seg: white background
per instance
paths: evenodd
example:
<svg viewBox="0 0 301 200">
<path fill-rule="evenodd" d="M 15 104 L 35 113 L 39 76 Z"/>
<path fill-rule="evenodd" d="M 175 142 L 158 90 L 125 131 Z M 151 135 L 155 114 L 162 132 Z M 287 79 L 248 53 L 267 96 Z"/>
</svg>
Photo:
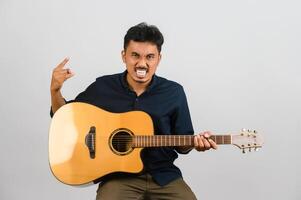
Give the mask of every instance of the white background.
<svg viewBox="0 0 301 200">
<path fill-rule="evenodd" d="M 188 99 L 195 131 L 211 130 L 217 133 L 236 133 L 242 128 L 255 129 L 265 137 L 265 145 L 262 151 L 242 154 L 236 146 L 221 146 L 219 150 L 203 153 L 193 152 L 178 159 L 177 164 L 182 170 L 184 177 L 199 199 L 214 200 L 226 199 L 263 200 L 294 200 L 301 199 L 300 184 L 300 155 L 299 148 L 301 121 L 301 81 L 300 77 L 301 27 L 300 1 L 261 0 L 161 1 L 157 0 L 143 1 L 57 0 L 48 1 L 36 0 L 0 0 L 0 135 L 0 199 L 6 200 L 59 199 L 81 200 L 82 199 L 95 199 L 96 185 L 82 188 L 63 185 L 52 176 L 48 164 L 48 133 L 50 121 L 49 113 L 50 99 L 49 88 L 52 69 L 66 56 L 70 57 L 70 66 L 77 75 L 64 84 L 63 93 L 67 99 L 72 99 L 99 76 L 123 71 L 124 67 L 120 57 L 123 44 L 123 38 L 128 28 L 143 21 L 157 25 L 165 36 L 165 41 L 162 51 L 162 61 L 156 74 L 178 82 L 184 86 Z"/>
</svg>

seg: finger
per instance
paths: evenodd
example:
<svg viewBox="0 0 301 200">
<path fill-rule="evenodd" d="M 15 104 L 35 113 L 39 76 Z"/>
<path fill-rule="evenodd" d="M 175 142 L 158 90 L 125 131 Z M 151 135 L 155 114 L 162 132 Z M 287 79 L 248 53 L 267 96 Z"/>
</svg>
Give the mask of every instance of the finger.
<svg viewBox="0 0 301 200">
<path fill-rule="evenodd" d="M 64 69 L 58 70 L 54 72 L 54 76 L 64 76 L 64 78 L 67 74 L 69 76 L 67 77 L 72 77 L 74 74 L 73 70 L 72 72 L 71 69 L 67 68 L 69 69 Z"/>
<path fill-rule="evenodd" d="M 53 80 L 61 84 L 67 80 L 68 79 L 75 75 L 74 72 L 73 72 L 69 69 L 65 69 L 63 70 L 62 70 L 54 72 L 53 76 L 52 77 Z"/>
<path fill-rule="evenodd" d="M 205 151 L 205 147 L 203 141 L 202 140 L 202 136 L 198 135 L 197 139 L 198 145 L 196 148 L 198 151 Z"/>
<path fill-rule="evenodd" d="M 204 131 L 202 135 L 206 138 L 209 139 L 212 134 L 210 131 L 205 131 L 205 133 Z"/>
<path fill-rule="evenodd" d="M 73 71 L 69 68 L 65 68 L 67 69 L 60 69 L 59 72 L 62 73 L 69 74 L 73 74 Z"/>
<path fill-rule="evenodd" d="M 70 73 L 65 76 L 66 79 L 64 80 L 66 80 L 74 76 L 74 73 Z"/>
<path fill-rule="evenodd" d="M 212 148 L 216 150 L 218 147 L 216 143 L 211 139 L 208 140 Z"/>
<path fill-rule="evenodd" d="M 208 149 L 210 149 L 211 146 L 209 142 L 206 138 L 203 137 L 202 140 L 203 143 L 205 148 Z"/>
<path fill-rule="evenodd" d="M 69 60 L 69 58 L 65 58 L 56 68 L 56 69 L 60 69 L 64 67 Z"/>
<path fill-rule="evenodd" d="M 197 135 L 195 136 L 194 137 L 194 147 L 197 148 L 198 144 L 198 137 L 197 139 L 198 135 Z"/>
<path fill-rule="evenodd" d="M 68 74 L 70 70 L 71 69 L 56 69 L 55 68 L 54 73 L 61 74 Z"/>
<path fill-rule="evenodd" d="M 201 151 L 203 149 L 199 146 L 203 144 L 199 144 L 200 136 L 201 135 L 196 135 L 194 138 L 194 147 L 197 151 Z"/>
<path fill-rule="evenodd" d="M 202 138 L 202 136 L 198 135 L 198 145 L 200 148 L 204 148 L 204 144 Z"/>
</svg>

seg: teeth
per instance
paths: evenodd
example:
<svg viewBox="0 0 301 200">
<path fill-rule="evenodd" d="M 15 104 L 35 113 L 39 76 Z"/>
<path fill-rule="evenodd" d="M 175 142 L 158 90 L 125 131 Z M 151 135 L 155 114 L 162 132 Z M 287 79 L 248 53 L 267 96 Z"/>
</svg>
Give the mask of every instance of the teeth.
<svg viewBox="0 0 301 200">
<path fill-rule="evenodd" d="M 137 76 L 140 77 L 145 77 L 146 73 L 146 70 L 144 69 L 137 69 L 136 72 Z"/>
</svg>

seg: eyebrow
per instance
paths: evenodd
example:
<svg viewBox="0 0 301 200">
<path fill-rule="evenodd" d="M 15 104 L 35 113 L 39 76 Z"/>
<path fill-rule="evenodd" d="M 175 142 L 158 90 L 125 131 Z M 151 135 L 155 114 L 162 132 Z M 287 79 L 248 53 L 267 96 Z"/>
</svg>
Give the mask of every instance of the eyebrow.
<svg viewBox="0 0 301 200">
<path fill-rule="evenodd" d="M 134 51 L 130 53 L 132 54 L 130 55 L 135 55 L 142 56 L 140 54 Z M 154 58 L 155 54 L 156 53 L 150 53 L 146 55 L 146 57 L 149 56 L 153 56 Z"/>
</svg>

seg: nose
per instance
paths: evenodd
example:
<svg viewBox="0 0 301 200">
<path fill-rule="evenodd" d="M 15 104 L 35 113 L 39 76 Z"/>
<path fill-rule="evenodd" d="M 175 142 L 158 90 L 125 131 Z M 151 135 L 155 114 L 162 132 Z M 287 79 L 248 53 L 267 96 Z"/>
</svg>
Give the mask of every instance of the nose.
<svg viewBox="0 0 301 200">
<path fill-rule="evenodd" d="M 138 60 L 137 65 L 137 66 L 141 66 L 146 67 L 147 66 L 147 62 L 145 58 L 143 57 L 142 57 Z"/>
</svg>

